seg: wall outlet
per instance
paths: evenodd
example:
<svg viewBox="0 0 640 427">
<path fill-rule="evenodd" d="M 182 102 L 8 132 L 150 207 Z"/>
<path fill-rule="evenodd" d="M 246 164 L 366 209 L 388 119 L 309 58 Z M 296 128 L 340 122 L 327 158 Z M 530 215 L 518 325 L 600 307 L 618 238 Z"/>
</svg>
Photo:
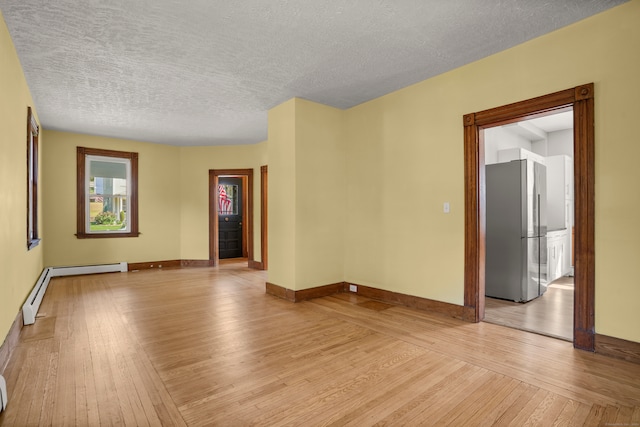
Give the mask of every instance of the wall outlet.
<svg viewBox="0 0 640 427">
<path fill-rule="evenodd" d="M 6 409 L 8 397 L 7 396 L 6 380 L 0 375 L 0 412 L 1 412 Z"/>
<path fill-rule="evenodd" d="M 357 286 L 352 284 L 350 284 L 349 287 L 349 291 L 352 292 L 357 292 Z"/>
</svg>

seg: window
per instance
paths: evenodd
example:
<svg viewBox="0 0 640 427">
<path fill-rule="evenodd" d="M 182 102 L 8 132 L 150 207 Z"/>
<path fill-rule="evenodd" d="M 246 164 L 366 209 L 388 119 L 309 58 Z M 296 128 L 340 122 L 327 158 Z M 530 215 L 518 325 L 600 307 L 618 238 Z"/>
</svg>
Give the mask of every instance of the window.
<svg viewBox="0 0 640 427">
<path fill-rule="evenodd" d="M 29 251 L 40 243 L 38 225 L 38 145 L 39 128 L 33 115 L 31 107 L 28 107 L 27 130 L 27 247 Z"/>
<path fill-rule="evenodd" d="M 137 190 L 138 153 L 125 152 L 77 147 L 77 238 L 134 237 L 139 236 L 138 227 Z"/>
<path fill-rule="evenodd" d="M 219 196 L 218 203 L 218 215 L 238 215 L 238 185 L 226 184 L 218 184 L 218 192 Z"/>
</svg>

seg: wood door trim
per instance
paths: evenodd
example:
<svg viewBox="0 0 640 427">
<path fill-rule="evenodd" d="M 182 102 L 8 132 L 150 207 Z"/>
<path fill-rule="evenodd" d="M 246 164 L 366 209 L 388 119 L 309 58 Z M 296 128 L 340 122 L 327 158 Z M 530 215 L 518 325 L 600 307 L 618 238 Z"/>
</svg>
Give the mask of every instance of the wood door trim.
<svg viewBox="0 0 640 427">
<path fill-rule="evenodd" d="M 469 314 L 466 320 L 478 322 L 484 318 L 485 266 L 485 190 L 483 129 L 536 117 L 552 114 L 573 107 L 574 116 L 575 258 L 574 325 L 574 347 L 594 352 L 595 321 L 594 310 L 595 271 L 594 188 L 595 179 L 594 166 L 594 84 L 590 83 L 531 99 L 469 114 L 463 116 L 464 134 L 465 218 L 465 259 L 464 304 Z"/>
<path fill-rule="evenodd" d="M 261 166 L 261 193 L 260 197 L 261 205 L 261 249 L 262 269 L 267 271 L 268 267 L 268 191 L 268 166 L 266 165 Z"/>
<path fill-rule="evenodd" d="M 221 176 L 246 177 L 247 185 L 247 199 L 244 208 L 246 212 L 246 218 L 243 216 L 247 231 L 247 251 L 248 265 L 252 265 L 254 261 L 253 246 L 254 242 L 253 233 L 253 169 L 217 169 L 215 170 L 209 170 L 209 258 L 216 267 L 219 263 L 219 245 L 218 236 L 219 232 L 217 195 L 218 179 Z"/>
<path fill-rule="evenodd" d="M 242 224 L 248 224 L 248 211 L 247 206 L 248 192 L 243 190 L 241 195 L 242 199 Z M 243 257 L 248 257 L 248 232 L 246 233 L 243 232 L 241 236 L 242 246 L 242 253 Z M 248 181 L 247 176 L 242 176 L 241 178 L 243 189 L 248 185 Z"/>
</svg>

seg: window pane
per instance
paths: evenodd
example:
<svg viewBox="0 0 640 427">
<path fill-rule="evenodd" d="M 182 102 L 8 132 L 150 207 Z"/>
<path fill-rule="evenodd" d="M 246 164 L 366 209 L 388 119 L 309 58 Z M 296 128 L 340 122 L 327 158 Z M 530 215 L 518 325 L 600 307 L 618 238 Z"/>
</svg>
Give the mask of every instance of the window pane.
<svg viewBox="0 0 640 427">
<path fill-rule="evenodd" d="M 238 215 L 238 185 L 222 184 L 218 184 L 218 193 L 219 197 L 218 204 L 218 211 L 219 215 Z"/>
<path fill-rule="evenodd" d="M 113 161 L 102 158 L 98 159 L 89 158 L 88 167 L 89 195 L 89 232 L 125 232 L 129 230 L 129 225 L 127 208 L 128 188 L 127 174 L 129 167 L 128 161 L 119 160 Z"/>
<path fill-rule="evenodd" d="M 77 147 L 77 231 L 76 236 L 81 239 L 89 238 L 134 237 L 139 237 L 138 214 L 138 153 L 82 147 Z"/>
<path fill-rule="evenodd" d="M 27 247 L 29 250 L 38 245 L 40 240 L 38 229 L 38 158 L 38 139 L 39 129 L 30 107 L 28 107 L 27 146 L 27 185 L 28 189 L 27 194 Z"/>
</svg>

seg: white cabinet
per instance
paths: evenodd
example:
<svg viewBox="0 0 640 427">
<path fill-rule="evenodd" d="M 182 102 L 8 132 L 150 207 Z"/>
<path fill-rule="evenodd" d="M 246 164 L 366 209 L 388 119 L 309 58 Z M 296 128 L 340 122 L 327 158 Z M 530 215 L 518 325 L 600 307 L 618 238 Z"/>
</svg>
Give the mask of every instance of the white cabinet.
<svg viewBox="0 0 640 427">
<path fill-rule="evenodd" d="M 570 157 L 565 155 L 559 155 L 557 156 L 551 156 L 546 158 L 547 175 L 547 225 L 549 230 L 570 229 L 573 225 L 573 165 Z"/>
<path fill-rule="evenodd" d="M 574 223 L 573 176 L 573 167 L 572 158 L 564 155 L 546 157 L 547 177 L 547 228 L 549 232 L 548 236 L 555 236 L 554 232 L 562 231 L 562 247 L 549 245 L 549 250 L 554 252 L 549 252 L 549 270 L 556 269 L 563 275 L 570 274 L 572 265 L 571 233 Z M 562 252 L 558 259 L 559 265 L 551 265 L 556 259 L 553 255 Z"/>
<path fill-rule="evenodd" d="M 569 236 L 569 232 L 566 230 L 562 230 L 558 231 L 550 232 L 547 235 L 547 251 L 548 281 L 549 283 L 569 273 L 570 271 L 570 263 L 566 263 L 568 259 L 567 255 L 570 255 Z"/>
</svg>

